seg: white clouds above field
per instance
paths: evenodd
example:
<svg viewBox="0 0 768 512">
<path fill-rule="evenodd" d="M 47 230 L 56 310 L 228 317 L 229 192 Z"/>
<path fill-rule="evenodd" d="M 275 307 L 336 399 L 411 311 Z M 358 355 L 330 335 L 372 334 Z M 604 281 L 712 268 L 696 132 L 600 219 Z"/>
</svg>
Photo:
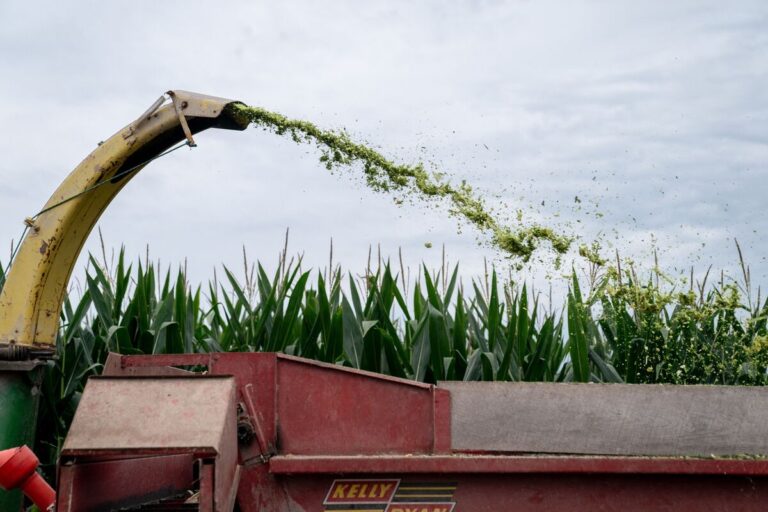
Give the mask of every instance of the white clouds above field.
<svg viewBox="0 0 768 512">
<path fill-rule="evenodd" d="M 732 238 L 739 238 L 760 282 L 768 282 L 764 183 L 768 174 L 768 3 L 763 1 L 591 2 L 556 1 L 522 2 L 226 2 L 42 2 L 4 0 L 0 5 L 0 244 L 19 235 L 22 219 L 39 208 L 63 177 L 100 141 L 137 116 L 164 90 L 178 88 L 235 98 L 334 128 L 344 128 L 398 160 L 429 159 L 457 180 L 466 179 L 486 191 L 491 202 L 535 219 L 589 239 L 600 232 L 625 255 L 647 261 L 652 240 L 657 239 L 664 267 L 732 268 L 736 261 Z M 479 247 L 472 229 L 457 235 L 454 222 L 435 206 L 395 206 L 390 199 L 367 192 L 359 181 L 327 173 L 318 163 L 315 151 L 258 131 L 201 133 L 196 150 L 179 152 L 148 167 L 123 191 L 100 223 L 107 242 L 139 255 L 147 244 L 164 263 L 188 259 L 195 280 L 206 279 L 215 264 L 238 265 L 242 244 L 253 255 L 272 263 L 286 227 L 291 227 L 291 244 L 312 265 L 326 262 L 330 237 L 334 239 L 336 259 L 352 269 L 363 269 L 370 243 L 394 258 L 402 245 L 407 261 L 437 263 L 441 243 L 469 275 L 481 270 L 483 257 L 498 258 L 492 249 Z"/>
</svg>

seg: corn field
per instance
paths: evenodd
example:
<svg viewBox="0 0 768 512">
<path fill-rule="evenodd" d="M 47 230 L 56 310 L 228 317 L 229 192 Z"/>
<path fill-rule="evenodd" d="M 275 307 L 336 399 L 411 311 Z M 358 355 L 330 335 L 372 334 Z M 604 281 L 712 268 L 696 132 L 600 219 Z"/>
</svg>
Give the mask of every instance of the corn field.
<svg viewBox="0 0 768 512">
<path fill-rule="evenodd" d="M 206 286 L 190 287 L 183 269 L 161 271 L 148 260 L 128 263 L 122 250 L 112 266 L 91 257 L 80 291 L 73 291 L 64 303 L 56 359 L 47 362 L 36 450 L 49 470 L 55 462 L 87 377 L 99 373 L 108 353 L 143 354 L 224 351 L 275 351 L 420 381 L 475 380 L 763 385 L 768 371 L 768 304 L 752 291 L 748 268 L 742 263 L 743 275 L 739 281 L 706 277 L 680 291 L 666 282 L 658 270 L 642 280 L 631 266 L 593 267 L 580 278 L 573 272 L 564 304 L 556 306 L 522 285 L 501 279 L 495 270 L 466 284 L 459 277 L 459 266 L 430 271 L 422 267 L 415 278 L 407 279 L 405 269 L 384 263 L 360 276 L 345 273 L 338 267 L 317 271 L 303 269 L 300 260 L 287 261 L 283 253 L 273 274 L 268 274 L 260 263 L 245 264 L 239 278 L 226 267 L 221 281 L 217 275 Z"/>
</svg>

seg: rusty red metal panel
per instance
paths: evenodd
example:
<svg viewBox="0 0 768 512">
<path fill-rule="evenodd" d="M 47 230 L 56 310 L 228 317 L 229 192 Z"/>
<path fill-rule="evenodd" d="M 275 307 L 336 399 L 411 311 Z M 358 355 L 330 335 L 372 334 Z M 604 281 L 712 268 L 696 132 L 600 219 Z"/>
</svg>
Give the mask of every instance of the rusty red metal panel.
<svg viewBox="0 0 768 512">
<path fill-rule="evenodd" d="M 56 510 L 59 512 L 73 512 L 71 506 L 72 500 L 73 476 L 73 472 L 68 470 L 64 466 L 59 466 L 57 468 L 58 476 L 57 474 L 56 503 Z"/>
<path fill-rule="evenodd" d="M 434 400 L 434 446 L 433 453 L 450 453 L 452 444 L 451 441 L 451 401 L 450 392 L 439 388 L 433 388 Z"/>
<path fill-rule="evenodd" d="M 433 445 L 433 400 L 430 386 L 413 383 L 408 381 L 341 369 L 336 366 L 312 363 L 296 358 L 280 357 L 278 368 L 278 403 L 279 449 L 280 453 L 314 454 L 430 453 Z"/>
<path fill-rule="evenodd" d="M 281 353 L 275 353 L 278 362 L 287 362 L 300 363 L 305 365 L 333 370 L 340 372 L 392 383 L 399 384 L 414 388 L 420 388 L 426 390 L 431 390 L 434 386 L 430 384 L 374 372 L 347 367 L 336 364 L 332 364 Z M 239 354 L 230 353 L 229 355 L 237 357 Z"/>
<path fill-rule="evenodd" d="M 203 366 L 209 369 L 213 367 L 223 354 L 219 353 L 207 353 L 203 354 L 174 354 L 121 356 L 121 368 L 142 367 L 187 366 Z"/>
<path fill-rule="evenodd" d="M 101 375 L 106 376 L 143 376 L 180 375 L 182 376 L 191 374 L 190 372 L 179 368 L 175 368 L 171 366 L 153 367 L 131 366 L 133 367 L 123 367 L 123 356 L 112 352 L 109 353 L 102 371 Z"/>
<path fill-rule="evenodd" d="M 200 478 L 199 501 L 199 512 L 213 512 L 216 510 L 215 505 L 214 477 L 214 465 L 211 463 L 200 463 L 199 478 Z"/>
<path fill-rule="evenodd" d="M 235 503 L 231 500 L 234 495 L 233 486 L 235 490 L 239 484 L 240 470 L 238 463 L 239 456 L 238 451 L 237 425 L 235 419 L 234 411 L 230 411 L 223 429 L 221 442 L 217 450 L 218 456 L 210 462 L 214 467 L 214 485 L 215 511 L 220 512 L 231 512 Z"/>
<path fill-rule="evenodd" d="M 399 480 L 398 490 L 387 505 L 369 505 L 353 500 L 346 500 L 347 509 L 363 507 L 367 510 L 410 512 L 434 511 L 473 512 L 497 512 L 502 511 L 525 512 L 721 512 L 743 511 L 748 512 L 764 511 L 768 498 L 768 479 L 757 478 L 705 475 L 620 475 L 524 474 L 497 474 L 475 475 L 438 475 L 430 474 L 408 475 Z M 324 503 L 329 491 L 334 488 L 340 477 L 336 475 L 295 475 L 281 478 L 291 499 L 291 506 L 274 510 L 287 511 L 319 512 L 335 510 Z M 424 489 L 418 508 L 405 509 L 408 498 L 419 491 L 403 491 L 399 489 Z M 394 474 L 381 473 L 367 477 L 369 482 L 390 481 Z"/>
<path fill-rule="evenodd" d="M 243 469 L 241 480 L 237 495 L 238 503 L 241 512 L 272 512 L 301 511 L 302 509 L 295 505 L 285 489 L 284 483 L 276 478 L 278 475 L 270 474 L 268 464 L 257 464 Z"/>
<path fill-rule="evenodd" d="M 483 473 L 570 473 L 663 474 L 766 476 L 768 476 L 768 460 L 698 459 L 676 458 L 610 457 L 581 457 L 486 455 L 457 454 L 453 455 L 420 455 L 320 456 L 277 456 L 270 459 L 270 470 L 276 474 L 332 474 L 379 473 L 383 471 L 390 473 L 431 473 L 438 474 L 453 473 L 460 474 Z"/>
<path fill-rule="evenodd" d="M 757 512 L 764 509 L 768 500 L 768 481 L 764 478 L 666 475 L 662 477 L 649 475 L 559 475 L 555 474 L 533 475 L 520 474 L 508 476 L 498 475 L 467 476 L 459 479 L 455 494 L 456 512 L 487 512 L 512 509 L 516 512 L 696 512 Z"/>
<path fill-rule="evenodd" d="M 139 458 L 63 465 L 60 469 L 59 481 L 60 485 L 57 507 L 58 512 L 93 512 L 124 508 L 180 495 L 193 487 L 193 457 L 188 454 Z"/>
<path fill-rule="evenodd" d="M 213 371 L 217 374 L 233 375 L 236 379 L 238 390 L 238 402 L 243 404 L 253 424 L 257 438 L 254 442 L 248 445 L 240 445 L 240 460 L 244 464 L 261 459 L 263 455 L 274 453 L 277 435 L 276 388 L 276 374 L 277 356 L 273 353 L 256 353 L 254 354 L 222 354 L 218 360 Z"/>
<path fill-rule="evenodd" d="M 256 438 L 255 443 L 251 442 L 249 447 L 241 441 L 241 457 L 244 462 L 252 460 L 258 456 L 263 463 L 275 450 L 272 442 L 274 437 L 267 438 L 265 433 L 264 418 L 257 405 L 257 394 L 256 389 L 251 382 L 241 388 L 242 402 L 244 408 L 247 415 L 245 419 L 248 429 L 252 431 Z"/>
</svg>

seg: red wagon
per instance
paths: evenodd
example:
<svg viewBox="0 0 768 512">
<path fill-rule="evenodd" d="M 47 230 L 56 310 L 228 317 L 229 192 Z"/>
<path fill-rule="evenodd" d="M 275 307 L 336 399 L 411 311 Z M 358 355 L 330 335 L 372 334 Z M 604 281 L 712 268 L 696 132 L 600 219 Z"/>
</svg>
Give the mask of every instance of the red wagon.
<svg viewBox="0 0 768 512">
<path fill-rule="evenodd" d="M 447 382 L 433 386 L 278 354 L 221 354 L 168 356 L 110 356 L 103 377 L 89 380 L 63 451 L 59 471 L 58 512 L 78 512 L 116 509 L 163 510 L 311 512 L 330 511 L 432 512 L 565 511 L 699 511 L 764 510 L 768 499 L 768 461 L 752 454 L 768 454 L 768 389 L 742 387 Z"/>
</svg>

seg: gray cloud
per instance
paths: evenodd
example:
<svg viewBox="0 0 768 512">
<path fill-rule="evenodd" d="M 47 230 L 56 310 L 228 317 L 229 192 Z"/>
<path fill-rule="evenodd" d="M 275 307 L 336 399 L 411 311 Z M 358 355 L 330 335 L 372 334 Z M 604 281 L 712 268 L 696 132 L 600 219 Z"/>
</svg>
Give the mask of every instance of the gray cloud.
<svg viewBox="0 0 768 512">
<path fill-rule="evenodd" d="M 733 236 L 743 243 L 755 275 L 766 280 L 768 246 L 761 209 L 768 158 L 768 5 L 761 1 L 584 2 L 232 2 L 214 9 L 209 2 L 117 3 L 108 2 L 40 3 L 7 0 L 0 4 L 1 127 L 0 242 L 19 235 L 22 219 L 40 207 L 63 177 L 100 141 L 131 120 L 167 88 L 181 88 L 237 98 L 329 127 L 344 128 L 398 160 L 428 159 L 454 177 L 476 183 L 511 220 L 521 208 L 525 218 L 559 226 L 588 240 L 602 232 L 623 254 L 647 261 L 655 237 L 668 267 L 734 268 Z M 243 243 L 252 255 L 271 261 L 281 245 L 284 227 L 291 226 L 293 248 L 304 252 L 307 264 L 324 264 L 332 236 L 337 258 L 352 268 L 363 268 L 370 243 L 393 257 L 401 245 L 409 261 L 437 264 L 440 252 L 423 244 L 443 245 L 468 275 L 481 271 L 483 258 L 499 258 L 492 250 L 479 246 L 471 228 L 457 235 L 454 221 L 433 205 L 396 207 L 389 198 L 367 192 L 359 180 L 326 173 L 313 150 L 252 129 L 247 134 L 209 133 L 199 136 L 200 148 L 177 153 L 145 169 L 117 199 L 100 223 L 110 245 L 126 244 L 129 254 L 142 254 L 146 243 L 165 263 L 188 259 L 195 279 L 205 279 L 221 261 L 236 267 Z"/>
</svg>

